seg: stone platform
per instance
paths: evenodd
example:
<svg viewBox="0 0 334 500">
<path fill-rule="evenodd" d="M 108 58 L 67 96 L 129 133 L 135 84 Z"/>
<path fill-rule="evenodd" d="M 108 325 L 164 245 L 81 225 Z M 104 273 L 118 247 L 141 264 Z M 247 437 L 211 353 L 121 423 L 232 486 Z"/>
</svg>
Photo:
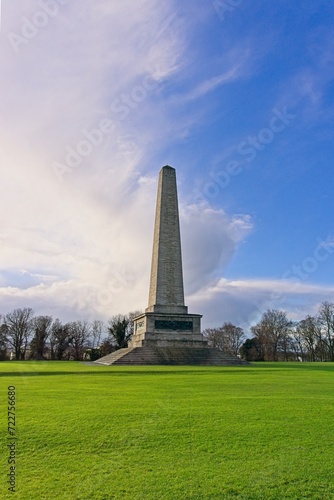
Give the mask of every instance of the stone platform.
<svg viewBox="0 0 334 500">
<path fill-rule="evenodd" d="M 161 347 L 152 345 L 148 346 L 139 347 L 132 347 L 121 349 L 99 359 L 96 363 L 106 365 L 178 365 L 211 366 L 240 366 L 249 365 L 249 363 L 233 356 L 230 356 L 218 350 L 205 347 L 200 348 L 178 347 Z"/>
</svg>

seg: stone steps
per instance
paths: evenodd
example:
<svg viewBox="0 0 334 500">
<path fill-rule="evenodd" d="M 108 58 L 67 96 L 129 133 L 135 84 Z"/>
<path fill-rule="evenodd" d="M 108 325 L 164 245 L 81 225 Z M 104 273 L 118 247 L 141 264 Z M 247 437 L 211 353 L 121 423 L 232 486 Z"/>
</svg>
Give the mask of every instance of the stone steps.
<svg viewBox="0 0 334 500">
<path fill-rule="evenodd" d="M 122 348 L 107 355 L 95 361 L 96 363 L 108 365 L 114 364 L 117 360 L 121 358 L 126 354 L 133 350 L 135 348 Z"/>
<path fill-rule="evenodd" d="M 204 348 L 164 347 L 158 347 L 145 346 L 141 347 L 132 347 L 118 350 L 96 361 L 94 363 L 109 365 L 188 365 L 211 366 L 237 366 L 248 365 L 249 363 L 233 356 L 228 355 L 220 351 L 209 348 Z"/>
</svg>

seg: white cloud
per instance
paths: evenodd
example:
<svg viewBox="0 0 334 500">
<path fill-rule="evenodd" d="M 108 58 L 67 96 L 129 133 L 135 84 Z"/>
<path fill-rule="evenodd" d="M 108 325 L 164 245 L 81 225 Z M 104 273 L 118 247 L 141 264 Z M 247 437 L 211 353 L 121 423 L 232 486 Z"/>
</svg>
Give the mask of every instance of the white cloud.
<svg viewBox="0 0 334 500">
<path fill-rule="evenodd" d="M 306 282 L 283 280 L 258 280 L 254 279 L 233 281 L 220 279 L 206 286 L 190 297 L 188 301 L 193 312 L 205 312 L 203 319 L 203 326 L 208 327 L 220 325 L 227 320 L 242 327 L 249 333 L 249 327 L 257 322 L 267 309 L 277 309 L 286 311 L 290 319 L 299 320 L 309 315 L 316 314 L 318 306 L 325 301 L 333 302 L 334 288 L 329 286 L 316 285 Z"/>
<path fill-rule="evenodd" d="M 228 263 L 235 252 L 238 245 L 246 236 L 252 228 L 252 223 L 249 216 L 237 216 L 233 217 L 229 216 L 222 210 L 216 210 L 204 204 L 193 204 L 186 206 L 181 206 L 181 225 L 183 246 L 185 285 L 186 293 L 191 294 L 195 293 L 202 287 L 208 285 L 213 279 L 222 275 Z"/>
<path fill-rule="evenodd" d="M 25 299 L 39 311 L 46 308 L 59 309 L 59 315 L 71 308 L 75 311 L 78 298 L 86 310 L 106 314 L 128 309 L 128 305 L 141 299 L 140 280 L 148 281 L 147 271 L 151 250 L 150 236 L 155 194 L 155 187 L 142 181 L 149 167 L 139 167 L 147 147 L 146 116 L 153 116 L 151 100 L 160 84 L 178 70 L 183 49 L 182 25 L 173 22 L 175 17 L 171 1 L 162 6 L 157 0 L 137 0 L 135 8 L 129 0 L 120 3 L 102 0 L 89 4 L 76 0 L 59 8 L 58 14 L 49 18 L 47 25 L 14 51 L 7 34 L 11 32 L 21 35 L 25 16 L 31 23 L 41 8 L 39 2 L 30 0 L 23 5 L 9 3 L 4 10 L 0 64 L 4 69 L 0 86 L 1 95 L 5 96 L 0 127 L 2 146 L 0 153 L 2 194 L 0 198 L 1 270 L 1 310 L 14 306 L 25 306 Z M 101 120 L 112 120 L 113 131 L 105 134 L 99 144 L 91 146 L 88 155 L 74 153 L 87 138 L 85 133 L 99 128 Z M 126 120 L 109 107 L 117 99 L 121 99 L 131 98 Z M 54 161 L 66 166 L 68 170 L 61 176 L 54 174 Z M 93 298 L 102 290 L 109 292 L 109 297 Z M 159 117 L 153 126 L 160 130 Z M 130 299 L 138 288 L 136 299 Z M 27 270 L 24 278 L 20 269 Z M 142 127 L 136 126 L 143 119 Z"/>
</svg>

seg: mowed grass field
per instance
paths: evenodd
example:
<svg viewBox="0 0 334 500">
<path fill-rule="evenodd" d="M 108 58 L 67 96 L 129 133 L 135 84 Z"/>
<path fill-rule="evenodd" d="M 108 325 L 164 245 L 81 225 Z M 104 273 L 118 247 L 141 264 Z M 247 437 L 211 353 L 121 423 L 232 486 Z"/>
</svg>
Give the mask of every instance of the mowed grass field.
<svg viewBox="0 0 334 500">
<path fill-rule="evenodd" d="M 266 363 L 243 367 L 114 367 L 95 366 L 72 362 L 1 362 L 0 366 L 1 400 L 1 470 L 0 497 L 27 500 L 98 500 L 121 499 L 129 500 L 272 499 L 334 499 L 334 365 L 327 363 Z M 9 493 L 6 484 L 8 469 L 7 386 L 15 386 L 17 397 L 16 424 L 18 440 L 16 453 L 17 493 Z"/>
</svg>

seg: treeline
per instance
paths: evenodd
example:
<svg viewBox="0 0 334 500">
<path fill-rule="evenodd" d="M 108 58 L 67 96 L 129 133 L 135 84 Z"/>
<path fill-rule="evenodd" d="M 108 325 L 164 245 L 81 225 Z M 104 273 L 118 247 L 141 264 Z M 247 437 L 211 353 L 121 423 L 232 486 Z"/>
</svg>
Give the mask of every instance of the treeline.
<svg viewBox="0 0 334 500">
<path fill-rule="evenodd" d="M 323 302 L 315 316 L 308 316 L 300 321 L 293 321 L 288 318 L 286 312 L 278 310 L 267 310 L 262 316 L 259 322 L 250 328 L 251 338 L 246 338 L 245 332 L 240 328 L 230 323 L 226 323 L 220 328 L 207 329 L 203 332 L 208 341 L 210 346 L 222 350 L 231 355 L 238 355 L 249 361 L 334 361 L 334 303 Z"/>
<path fill-rule="evenodd" d="M 133 333 L 133 320 L 141 311 L 130 312 L 126 315 L 114 315 L 105 323 L 99 320 L 90 322 L 81 320 L 64 323 L 49 316 L 35 316 L 32 308 L 15 309 L 11 312 L 0 316 L 0 360 L 13 359 L 19 360 L 32 359 L 73 360 L 95 360 L 118 349 L 127 347 Z M 323 302 L 315 316 L 309 316 L 298 322 L 290 320 L 285 311 L 275 310 L 267 310 L 256 325 L 252 326 L 247 335 L 243 329 L 230 323 L 224 323 L 221 327 L 206 329 L 203 333 L 210 346 L 234 356 L 239 356 L 249 361 L 334 361 L 334 303 Z"/>
<path fill-rule="evenodd" d="M 111 316 L 106 324 L 98 319 L 91 322 L 81 320 L 63 323 L 58 318 L 54 319 L 50 316 L 35 316 L 32 308 L 15 309 L 4 315 L 0 315 L 0 360 L 13 359 L 19 360 L 32 359 L 71 360 L 94 360 L 116 350 L 127 346 L 133 332 L 133 320 L 141 311 L 131 312 L 124 316 L 120 315 Z"/>
</svg>

